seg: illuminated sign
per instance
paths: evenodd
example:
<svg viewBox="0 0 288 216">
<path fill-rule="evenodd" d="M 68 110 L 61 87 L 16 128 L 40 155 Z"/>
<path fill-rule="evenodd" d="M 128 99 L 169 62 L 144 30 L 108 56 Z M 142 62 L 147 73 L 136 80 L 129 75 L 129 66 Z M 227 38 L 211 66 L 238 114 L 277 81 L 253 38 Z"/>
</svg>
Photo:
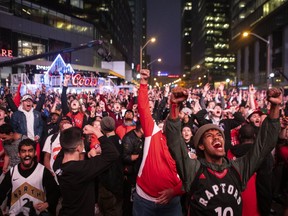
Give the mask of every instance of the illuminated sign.
<svg viewBox="0 0 288 216">
<path fill-rule="evenodd" d="M 168 73 L 166 72 L 159 72 L 158 71 L 157 76 L 168 76 Z"/>
<path fill-rule="evenodd" d="M 98 83 L 98 78 L 96 77 L 83 78 L 80 74 L 76 74 L 72 75 L 72 85 L 75 86 L 81 86 L 92 87 L 96 87 Z"/>
<path fill-rule="evenodd" d="M 179 78 L 179 75 L 168 75 L 168 78 Z"/>
<path fill-rule="evenodd" d="M 48 66 L 36 65 L 36 70 L 42 70 L 46 71 L 50 69 L 50 66 Z"/>
<path fill-rule="evenodd" d="M 14 51 L 11 50 L 1 49 L 1 56 L 4 57 L 11 57 L 12 59 L 13 55 L 12 52 Z"/>
<path fill-rule="evenodd" d="M 60 54 L 58 54 L 58 55 L 51 65 L 48 71 L 48 74 L 54 74 L 56 75 L 61 73 L 62 74 L 66 74 L 66 73 L 70 74 L 74 74 L 75 73 L 73 69 L 70 64 L 66 64 Z"/>
</svg>

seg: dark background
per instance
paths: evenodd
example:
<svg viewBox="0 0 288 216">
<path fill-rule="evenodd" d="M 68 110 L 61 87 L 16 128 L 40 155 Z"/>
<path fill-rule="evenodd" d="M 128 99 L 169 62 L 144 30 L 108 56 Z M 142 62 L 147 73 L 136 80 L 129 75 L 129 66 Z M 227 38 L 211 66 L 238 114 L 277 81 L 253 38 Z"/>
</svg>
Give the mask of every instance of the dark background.
<svg viewBox="0 0 288 216">
<path fill-rule="evenodd" d="M 147 0 L 147 41 L 152 37 L 156 37 L 156 43 L 149 43 L 146 48 L 147 54 L 151 56 L 151 61 L 158 58 L 163 58 L 161 63 L 156 62 L 152 64 L 152 70 L 154 74 L 158 71 L 164 72 L 168 72 L 170 74 L 181 74 L 180 52 L 181 48 L 180 43 L 181 29 L 180 31 L 181 15 L 180 7 L 181 1 L 179 0 Z"/>
</svg>

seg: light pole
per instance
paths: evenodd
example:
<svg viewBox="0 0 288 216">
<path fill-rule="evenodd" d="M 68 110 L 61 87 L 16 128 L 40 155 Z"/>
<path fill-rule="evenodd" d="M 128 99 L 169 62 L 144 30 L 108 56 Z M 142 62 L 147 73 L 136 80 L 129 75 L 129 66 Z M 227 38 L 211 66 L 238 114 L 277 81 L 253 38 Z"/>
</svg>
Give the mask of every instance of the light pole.
<svg viewBox="0 0 288 216">
<path fill-rule="evenodd" d="M 151 42 L 154 43 L 156 40 L 157 39 L 153 37 L 147 41 L 144 45 L 145 46 L 140 46 L 140 69 L 142 69 L 142 60 L 143 56 L 141 55 L 143 55 L 143 51 L 146 46 Z"/>
<path fill-rule="evenodd" d="M 252 32 L 243 32 L 243 37 L 246 37 L 250 35 L 254 36 L 262 41 L 266 43 L 267 51 L 267 55 L 266 53 L 267 57 L 266 68 L 267 66 L 266 70 L 267 88 L 269 87 L 269 80 L 271 64 L 270 53 L 270 47 L 271 45 L 269 37 L 268 36 L 268 40 L 267 40 L 264 38 L 260 36 L 259 35 Z"/>
<path fill-rule="evenodd" d="M 147 67 L 157 61 L 160 62 L 162 62 L 162 59 L 160 58 L 156 59 L 155 59 L 147 64 Z"/>
</svg>

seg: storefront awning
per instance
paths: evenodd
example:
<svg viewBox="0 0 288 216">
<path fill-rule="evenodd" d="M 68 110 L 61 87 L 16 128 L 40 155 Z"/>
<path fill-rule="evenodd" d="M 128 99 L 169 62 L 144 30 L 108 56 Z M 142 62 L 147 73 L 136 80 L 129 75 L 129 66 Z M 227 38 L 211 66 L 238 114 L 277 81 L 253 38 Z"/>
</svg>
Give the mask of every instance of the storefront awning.
<svg viewBox="0 0 288 216">
<path fill-rule="evenodd" d="M 117 76 L 118 77 L 122 79 L 126 79 L 124 78 L 126 77 L 114 71 L 110 70 L 108 70 L 109 75 Z"/>
</svg>

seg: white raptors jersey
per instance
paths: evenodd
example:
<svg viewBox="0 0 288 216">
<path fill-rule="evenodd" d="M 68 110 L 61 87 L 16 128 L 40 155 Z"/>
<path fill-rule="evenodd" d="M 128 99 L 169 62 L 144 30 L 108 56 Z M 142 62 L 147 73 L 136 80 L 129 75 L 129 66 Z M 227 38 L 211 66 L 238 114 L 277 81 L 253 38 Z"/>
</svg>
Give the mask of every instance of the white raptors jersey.
<svg viewBox="0 0 288 216">
<path fill-rule="evenodd" d="M 11 207 L 8 215 L 16 215 L 22 212 L 26 215 L 30 211 L 34 211 L 31 204 L 35 205 L 40 202 L 45 202 L 46 198 L 44 190 L 42 183 L 44 171 L 44 166 L 38 163 L 34 171 L 31 175 L 26 178 L 20 174 L 18 169 L 18 165 L 14 166 L 14 168 L 10 170 L 11 174 L 12 187 L 11 198 Z"/>
</svg>

